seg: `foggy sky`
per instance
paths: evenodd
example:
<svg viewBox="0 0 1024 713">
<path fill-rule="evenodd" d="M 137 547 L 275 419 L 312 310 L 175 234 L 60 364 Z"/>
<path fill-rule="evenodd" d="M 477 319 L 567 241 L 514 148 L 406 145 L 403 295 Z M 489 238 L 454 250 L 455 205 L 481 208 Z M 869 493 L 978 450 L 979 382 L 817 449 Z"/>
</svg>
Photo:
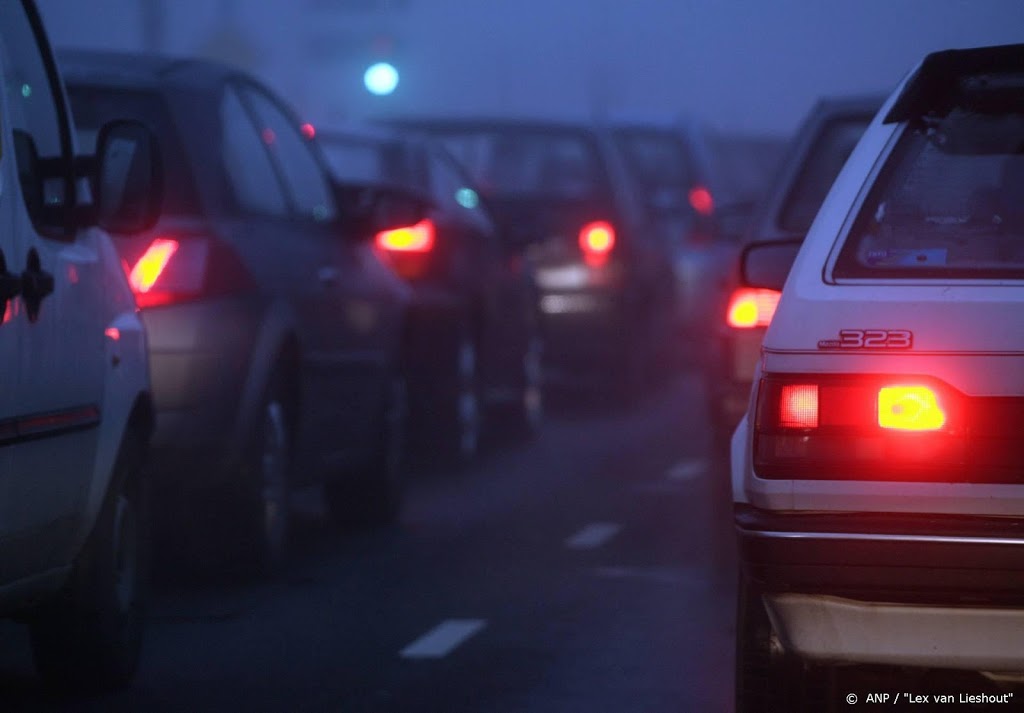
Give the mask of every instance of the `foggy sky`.
<svg viewBox="0 0 1024 713">
<path fill-rule="evenodd" d="M 338 10 L 347 0 L 38 0 L 55 45 L 139 49 L 144 46 L 143 2 L 162 11 L 158 49 L 176 54 L 206 52 L 226 26 L 250 48 L 243 62 L 294 104 L 306 118 L 319 122 L 393 113 L 436 114 L 468 113 L 579 116 L 604 110 L 657 115 L 689 114 L 729 131 L 782 134 L 790 132 L 818 96 L 888 91 L 926 52 L 949 48 L 1024 41 L 1024 0 L 407 0 L 408 7 L 387 13 L 354 13 Z M 383 35 L 394 44 L 390 55 L 401 71 L 401 84 L 393 97 L 371 98 L 362 87 L 361 72 L 374 58 L 372 39 Z"/>
</svg>

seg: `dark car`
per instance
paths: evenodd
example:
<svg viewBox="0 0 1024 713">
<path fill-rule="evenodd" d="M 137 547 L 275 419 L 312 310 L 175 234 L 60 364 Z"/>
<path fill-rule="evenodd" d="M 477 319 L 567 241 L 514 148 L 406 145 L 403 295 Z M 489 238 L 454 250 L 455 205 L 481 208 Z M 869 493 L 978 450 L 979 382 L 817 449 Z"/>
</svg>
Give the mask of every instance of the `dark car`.
<svg viewBox="0 0 1024 713">
<path fill-rule="evenodd" d="M 301 485 L 324 481 L 330 506 L 337 512 L 357 507 L 359 516 L 386 518 L 397 508 L 396 470 L 405 405 L 402 348 L 408 289 L 374 256 L 365 223 L 339 211 L 324 159 L 288 108 L 259 82 L 226 66 L 206 61 L 75 51 L 59 55 L 82 144 L 89 149 L 97 128 L 112 116 L 135 118 L 153 129 L 162 148 L 166 190 L 162 213 L 156 226 L 144 235 L 114 236 L 148 333 L 156 419 L 151 465 L 161 514 L 175 513 L 170 529 L 183 528 L 196 541 L 183 543 L 191 555 L 263 570 L 280 558 L 288 533 L 290 492 Z"/>
<path fill-rule="evenodd" d="M 351 126 L 343 130 L 319 131 L 318 136 L 336 179 L 344 185 L 399 185 L 428 195 L 434 206 L 418 224 L 378 233 L 375 248 L 414 289 L 411 350 L 415 353 L 410 378 L 411 435 L 418 444 L 452 462 L 466 462 L 477 453 L 482 433 L 500 425 L 525 436 L 538 429 L 542 414 L 541 356 L 542 350 L 533 280 L 519 254 L 501 243 L 494 221 L 464 169 L 438 143 L 403 136 L 381 129 Z"/>
<path fill-rule="evenodd" d="M 724 272 L 730 268 L 738 250 L 737 246 L 753 207 L 766 182 L 764 166 L 775 160 L 775 141 L 750 137 L 726 137 L 693 120 L 630 117 L 613 119 L 609 124 L 614 141 L 635 181 L 640 185 L 649 221 L 655 225 L 667 242 L 676 281 L 675 326 L 678 334 L 680 355 L 690 360 L 704 358 L 707 353 L 708 336 L 713 333 L 712 311 Z"/>
<path fill-rule="evenodd" d="M 665 243 L 648 219 L 641 190 L 629 174 L 608 130 L 582 123 L 511 119 L 404 119 L 393 124 L 438 137 L 468 171 L 496 217 L 506 249 L 520 253 L 535 276 L 545 352 L 545 375 L 554 385 L 587 387 L 628 400 L 640 392 L 669 339 L 674 291 L 672 270 Z"/>
<path fill-rule="evenodd" d="M 807 117 L 794 138 L 770 193 L 760 205 L 744 238 L 745 243 L 772 241 L 803 240 L 833 182 L 882 103 L 883 97 L 822 99 Z M 722 296 L 727 302 L 716 306 L 717 334 L 714 344 L 717 357 L 708 361 L 708 396 L 714 439 L 718 449 L 725 451 L 733 430 L 747 408 L 752 379 L 762 340 L 780 295 L 778 291 L 750 288 L 740 281 L 737 259 L 730 269 L 731 286 Z"/>
</svg>

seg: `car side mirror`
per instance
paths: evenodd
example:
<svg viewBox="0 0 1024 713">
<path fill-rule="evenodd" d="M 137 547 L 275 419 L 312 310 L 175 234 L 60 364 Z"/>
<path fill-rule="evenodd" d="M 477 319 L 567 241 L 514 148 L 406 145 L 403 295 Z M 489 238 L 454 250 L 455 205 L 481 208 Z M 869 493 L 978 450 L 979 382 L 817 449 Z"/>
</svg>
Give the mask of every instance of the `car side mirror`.
<svg viewBox="0 0 1024 713">
<path fill-rule="evenodd" d="M 781 291 L 784 285 L 802 243 L 802 239 L 786 239 L 788 240 L 768 241 L 748 244 L 742 251 L 740 261 L 740 273 L 742 282 L 747 286 Z"/>
<path fill-rule="evenodd" d="M 347 232 L 359 239 L 370 239 L 382 231 L 411 226 L 423 220 L 437 206 L 427 194 L 409 188 L 382 184 L 351 184 L 337 183 L 335 187 L 335 195 Z"/>
<path fill-rule="evenodd" d="M 159 217 L 163 198 L 163 170 L 157 139 L 151 130 L 138 121 L 116 121 L 105 124 L 99 131 L 96 144 L 94 183 L 95 217 L 99 226 L 114 233 L 131 233 L 144 230 L 152 226 Z"/>
</svg>

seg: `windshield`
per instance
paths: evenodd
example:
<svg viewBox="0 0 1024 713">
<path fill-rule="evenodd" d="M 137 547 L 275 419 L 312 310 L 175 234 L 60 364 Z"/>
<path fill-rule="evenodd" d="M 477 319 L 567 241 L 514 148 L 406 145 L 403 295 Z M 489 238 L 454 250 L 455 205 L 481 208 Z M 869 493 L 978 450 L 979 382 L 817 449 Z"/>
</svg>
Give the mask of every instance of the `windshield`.
<svg viewBox="0 0 1024 713">
<path fill-rule="evenodd" d="M 840 171 L 870 122 L 871 115 L 852 119 L 837 119 L 826 123 L 808 153 L 798 176 L 786 198 L 779 219 L 779 225 L 783 230 L 800 234 L 806 234 L 814 220 L 819 209 Z"/>
<path fill-rule="evenodd" d="M 493 130 L 482 129 L 462 132 L 444 131 L 439 135 L 447 149 L 464 165 L 483 193 L 495 197 L 515 196 L 561 200 L 588 200 L 607 193 L 606 179 L 595 146 L 585 136 L 567 131 Z"/>
<path fill-rule="evenodd" d="M 839 258 L 835 272 L 836 277 L 1024 277 L 1024 113 L 978 113 L 958 107 L 941 120 L 923 119 L 908 126 L 866 201 Z"/>
</svg>

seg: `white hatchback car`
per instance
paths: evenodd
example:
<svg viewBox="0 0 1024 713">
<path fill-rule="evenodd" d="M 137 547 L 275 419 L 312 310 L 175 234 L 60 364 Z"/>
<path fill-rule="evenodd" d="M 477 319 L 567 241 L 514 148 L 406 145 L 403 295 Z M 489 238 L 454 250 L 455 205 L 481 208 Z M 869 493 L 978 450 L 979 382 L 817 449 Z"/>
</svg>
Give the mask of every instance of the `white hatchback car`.
<svg viewBox="0 0 1024 713">
<path fill-rule="evenodd" d="M 846 698 L 892 703 L 924 679 L 950 682 L 943 690 L 916 689 L 920 695 L 951 694 L 957 703 L 1012 703 L 1008 686 L 1024 681 L 1024 262 L 1024 45 L 944 51 L 930 55 L 905 79 L 876 116 L 833 186 L 802 246 L 787 241 L 748 246 L 743 257 L 744 276 L 756 287 L 786 287 L 765 339 L 748 411 L 732 438 L 732 484 L 741 566 L 737 632 L 737 712 L 849 709 Z M 888 687 L 856 688 L 857 676 L 887 676 L 900 672 Z M 973 685 L 953 684 L 960 671 Z"/>
<path fill-rule="evenodd" d="M 145 336 L 121 263 L 106 232 L 98 228 L 141 229 L 155 217 L 161 177 L 153 135 L 139 124 L 118 121 L 104 127 L 95 159 L 77 158 L 63 87 L 32 1 L 0 2 L 0 252 L 0 358 L 4 382 L 0 394 L 0 614 L 29 621 L 37 668 L 46 680 L 65 687 L 103 689 L 128 682 L 136 666 L 142 627 L 146 564 L 146 516 L 143 459 L 152 423 Z M 89 192 L 96 197 L 93 206 L 85 206 Z"/>
</svg>

